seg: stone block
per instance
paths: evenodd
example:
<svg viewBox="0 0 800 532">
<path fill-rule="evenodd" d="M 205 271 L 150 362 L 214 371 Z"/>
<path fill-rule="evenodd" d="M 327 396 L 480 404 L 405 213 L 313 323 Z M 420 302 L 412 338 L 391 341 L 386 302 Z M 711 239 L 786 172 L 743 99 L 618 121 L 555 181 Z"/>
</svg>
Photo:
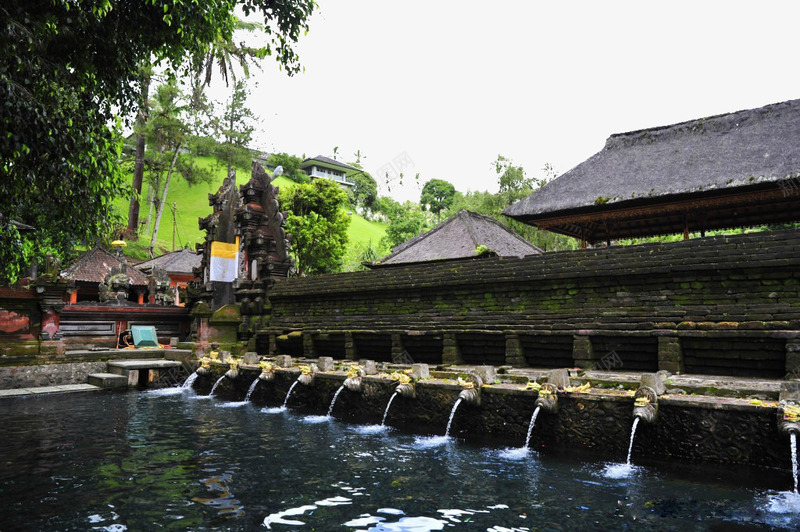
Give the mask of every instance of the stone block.
<svg viewBox="0 0 800 532">
<path fill-rule="evenodd" d="M 293 363 L 292 357 L 288 355 L 279 355 L 275 357 L 275 364 L 277 367 L 286 368 L 292 367 Z"/>
<path fill-rule="evenodd" d="M 484 384 L 490 384 L 494 382 L 496 378 L 497 372 L 496 367 L 489 365 L 484 365 L 478 366 L 471 372 L 482 378 L 481 379 Z"/>
<path fill-rule="evenodd" d="M 255 352 L 246 352 L 243 357 L 244 364 L 251 365 L 256 365 L 259 363 L 260 359 L 259 355 Z"/>
<path fill-rule="evenodd" d="M 796 403 L 800 403 L 800 382 L 793 381 L 791 382 L 785 382 L 781 383 L 781 387 L 779 395 L 779 401 L 792 401 Z"/>
<path fill-rule="evenodd" d="M 129 380 L 127 376 L 110 373 L 95 373 L 88 375 L 87 380 L 88 384 L 106 389 L 125 388 L 129 385 Z"/>
<path fill-rule="evenodd" d="M 563 389 L 570 386 L 569 371 L 566 369 L 554 369 L 547 372 L 547 382 L 554 385 L 559 389 Z"/>
<path fill-rule="evenodd" d="M 317 366 L 319 370 L 325 372 L 334 370 L 334 361 L 332 357 L 323 356 L 318 358 L 317 362 Z"/>
<path fill-rule="evenodd" d="M 378 372 L 376 363 L 374 360 L 366 359 L 360 359 L 359 363 L 364 369 L 365 375 L 376 375 Z"/>
<path fill-rule="evenodd" d="M 431 378 L 430 377 L 429 367 L 428 364 L 420 363 L 414 363 L 411 368 L 411 377 L 415 380 Z"/>
<path fill-rule="evenodd" d="M 664 375 L 661 373 L 647 373 L 642 376 L 640 382 L 641 386 L 646 386 L 653 389 L 657 395 L 663 395 L 666 391 L 664 380 Z"/>
</svg>

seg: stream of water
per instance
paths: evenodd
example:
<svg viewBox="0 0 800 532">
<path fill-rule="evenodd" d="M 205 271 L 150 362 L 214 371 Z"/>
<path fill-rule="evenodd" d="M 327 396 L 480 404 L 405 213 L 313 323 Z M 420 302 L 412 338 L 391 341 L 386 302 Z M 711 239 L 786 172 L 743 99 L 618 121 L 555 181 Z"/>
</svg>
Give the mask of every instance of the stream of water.
<svg viewBox="0 0 800 532">
<path fill-rule="evenodd" d="M 290 387 L 283 402 L 282 407 L 285 408 L 287 407 L 288 401 L 295 387 L 299 382 L 299 380 L 295 380 L 291 386 Z"/>
<path fill-rule="evenodd" d="M 337 390 L 334 395 L 330 404 L 327 413 L 327 417 L 331 417 L 334 407 L 339 395 L 345 387 L 343 383 Z"/>
<path fill-rule="evenodd" d="M 249 402 L 252 394 L 257 386 L 260 380 L 257 376 L 250 386 L 244 399 L 245 402 Z"/>
<path fill-rule="evenodd" d="M 214 384 L 211 389 L 209 396 L 213 396 L 214 394 L 214 392 L 218 386 L 222 381 L 225 377 L 224 373 Z"/>
<path fill-rule="evenodd" d="M 449 437 L 451 427 L 456 411 L 463 400 L 460 396 L 455 403 L 451 411 L 446 428 L 445 437 Z"/>
<path fill-rule="evenodd" d="M 394 401 L 395 397 L 399 395 L 399 392 L 395 391 L 393 395 L 390 398 L 388 402 L 382 417 L 381 426 L 384 426 L 392 403 Z"/>
</svg>

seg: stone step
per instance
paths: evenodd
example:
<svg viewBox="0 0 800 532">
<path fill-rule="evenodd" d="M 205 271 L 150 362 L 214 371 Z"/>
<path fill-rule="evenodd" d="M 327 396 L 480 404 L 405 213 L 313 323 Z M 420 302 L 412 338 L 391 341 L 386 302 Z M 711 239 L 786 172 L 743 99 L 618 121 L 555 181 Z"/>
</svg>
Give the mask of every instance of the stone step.
<svg viewBox="0 0 800 532">
<path fill-rule="evenodd" d="M 128 377 L 123 375 L 108 373 L 96 373 L 88 375 L 88 384 L 106 389 L 124 388 L 128 386 Z"/>
</svg>

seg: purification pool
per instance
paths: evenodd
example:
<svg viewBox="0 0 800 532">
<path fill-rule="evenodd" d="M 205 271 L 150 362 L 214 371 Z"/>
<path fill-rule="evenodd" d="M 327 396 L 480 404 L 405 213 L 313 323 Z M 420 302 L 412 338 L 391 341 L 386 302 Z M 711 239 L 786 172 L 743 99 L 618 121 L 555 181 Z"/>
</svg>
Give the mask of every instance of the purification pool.
<svg viewBox="0 0 800 532">
<path fill-rule="evenodd" d="M 470 444 L 440 436 L 403 433 L 387 427 L 350 425 L 324 416 L 303 416 L 288 410 L 200 397 L 188 390 L 164 390 L 153 392 L 85 394 L 0 400 L 0 464 L 0 530 L 370 530 L 381 531 L 466 530 L 510 531 L 555 530 L 800 530 L 800 503 L 792 488 L 788 472 L 700 465 L 638 464 L 631 469 L 617 463 L 626 457 L 582 457 Z"/>
</svg>

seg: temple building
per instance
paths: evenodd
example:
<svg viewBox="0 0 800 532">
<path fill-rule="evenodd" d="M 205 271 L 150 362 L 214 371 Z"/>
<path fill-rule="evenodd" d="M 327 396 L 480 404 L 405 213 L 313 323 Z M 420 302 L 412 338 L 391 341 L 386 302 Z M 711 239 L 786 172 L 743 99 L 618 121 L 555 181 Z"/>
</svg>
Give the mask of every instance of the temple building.
<svg viewBox="0 0 800 532">
<path fill-rule="evenodd" d="M 176 305 L 183 306 L 184 304 L 180 296 L 180 290 L 185 289 L 189 282 L 195 280 L 200 280 L 194 273 L 194 269 L 199 268 L 201 264 L 202 257 L 195 251 L 185 249 L 171 252 L 138 264 L 134 267 L 146 274 L 152 274 L 155 268 L 160 268 L 164 270 L 168 276 L 170 281 L 170 287 L 173 291 Z"/>
<path fill-rule="evenodd" d="M 519 257 L 542 253 L 543 251 L 492 218 L 462 209 L 456 214 L 427 232 L 419 235 L 395 247 L 389 255 L 368 265 L 372 268 L 447 260 L 467 259 L 487 255 L 494 256 Z"/>
<path fill-rule="evenodd" d="M 122 272 L 127 278 L 126 300 L 140 304 L 145 304 L 148 285 L 148 279 L 145 274 L 133 267 L 122 263 L 118 257 L 100 247 L 95 247 L 82 255 L 73 263 L 61 273 L 61 277 L 75 284 L 69 294 L 69 304 L 102 301 L 101 286 L 105 286 L 112 275 L 112 270 L 116 273 Z"/>
<path fill-rule="evenodd" d="M 682 233 L 687 240 L 691 231 L 703 234 L 709 230 L 797 222 L 800 217 L 800 99 L 665 126 L 612 135 L 601 151 L 525 198 L 506 208 L 503 214 L 524 223 L 579 239 L 590 244 L 617 239 Z"/>
</svg>

